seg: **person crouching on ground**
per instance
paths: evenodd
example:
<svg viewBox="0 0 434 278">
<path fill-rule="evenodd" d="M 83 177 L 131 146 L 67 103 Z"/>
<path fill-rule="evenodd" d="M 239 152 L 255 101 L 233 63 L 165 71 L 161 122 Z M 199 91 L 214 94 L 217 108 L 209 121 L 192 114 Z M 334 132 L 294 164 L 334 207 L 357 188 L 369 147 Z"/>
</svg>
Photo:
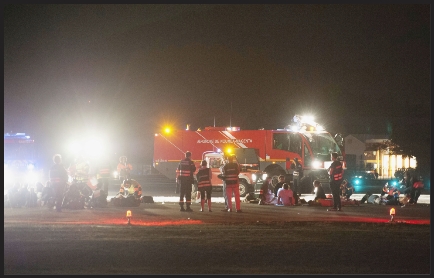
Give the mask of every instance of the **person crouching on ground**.
<svg viewBox="0 0 434 278">
<path fill-rule="evenodd" d="M 348 180 L 344 180 L 342 183 L 342 195 L 346 201 L 350 200 L 350 196 L 353 194 L 354 190 L 354 188 Z"/>
<path fill-rule="evenodd" d="M 271 176 L 267 176 L 266 180 L 264 182 L 261 187 L 260 192 L 259 199 L 259 205 L 272 205 L 277 204 L 277 196 L 276 198 L 273 192 L 272 179 L 272 177 Z"/>
<path fill-rule="evenodd" d="M 295 201 L 294 197 L 293 196 L 293 191 L 290 189 L 288 184 L 284 182 L 281 189 L 280 187 L 277 193 L 277 199 L 278 197 L 277 204 L 279 205 L 290 206 L 294 205 Z"/>
<path fill-rule="evenodd" d="M 308 204 L 311 205 L 320 205 L 322 204 L 318 201 L 321 199 L 325 199 L 328 197 L 326 197 L 324 189 L 321 184 L 319 180 L 314 180 L 313 184 L 314 188 L 314 191 L 315 195 L 314 200 L 312 200 L 308 201 Z"/>
<path fill-rule="evenodd" d="M 107 207 L 107 193 L 102 188 L 104 184 L 103 182 L 98 182 L 97 186 L 96 184 L 96 188 L 93 192 L 88 206 L 90 208 L 96 208 Z"/>
<path fill-rule="evenodd" d="M 130 207 L 139 206 L 141 202 L 142 189 L 141 186 L 136 180 L 132 179 L 126 179 L 128 180 L 124 180 L 117 195 L 113 198 L 110 200 L 112 201 L 114 206 L 123 207 Z"/>
</svg>

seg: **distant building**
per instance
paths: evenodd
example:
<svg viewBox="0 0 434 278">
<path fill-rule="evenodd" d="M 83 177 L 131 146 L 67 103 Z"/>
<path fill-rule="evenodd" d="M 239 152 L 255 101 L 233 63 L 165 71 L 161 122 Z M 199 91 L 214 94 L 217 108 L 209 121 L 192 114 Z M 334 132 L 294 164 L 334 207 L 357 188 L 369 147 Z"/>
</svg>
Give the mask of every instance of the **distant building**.
<svg viewBox="0 0 434 278">
<path fill-rule="evenodd" d="M 416 157 L 405 156 L 399 149 L 399 146 L 393 145 L 390 140 L 389 136 L 385 135 L 363 134 L 350 134 L 344 138 L 344 142 L 346 158 L 346 163 L 347 169 L 370 171 L 377 171 L 380 177 L 386 178 L 393 177 L 396 171 L 411 168 L 415 169 L 417 165 Z"/>
</svg>

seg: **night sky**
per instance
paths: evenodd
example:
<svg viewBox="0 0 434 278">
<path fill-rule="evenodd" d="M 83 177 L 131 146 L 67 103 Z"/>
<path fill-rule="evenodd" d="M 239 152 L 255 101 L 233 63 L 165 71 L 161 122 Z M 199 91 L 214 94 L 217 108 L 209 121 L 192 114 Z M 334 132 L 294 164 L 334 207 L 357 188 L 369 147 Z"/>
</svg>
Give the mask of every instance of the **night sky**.
<svg viewBox="0 0 434 278">
<path fill-rule="evenodd" d="M 151 164 L 154 135 L 166 122 L 183 129 L 189 124 L 193 130 L 210 126 L 237 126 L 243 129 L 276 129 L 285 127 L 295 114 L 311 114 L 332 133 L 386 133 L 398 122 L 401 129 L 414 127 L 416 121 L 424 129 L 423 134 L 429 134 L 431 120 L 430 71 L 430 5 L 402 5 L 293 5 L 60 5 L 4 5 L 4 132 L 27 132 L 43 145 L 49 156 L 64 151 L 64 142 L 72 138 L 86 137 L 90 132 L 110 140 L 112 151 Z"/>
</svg>

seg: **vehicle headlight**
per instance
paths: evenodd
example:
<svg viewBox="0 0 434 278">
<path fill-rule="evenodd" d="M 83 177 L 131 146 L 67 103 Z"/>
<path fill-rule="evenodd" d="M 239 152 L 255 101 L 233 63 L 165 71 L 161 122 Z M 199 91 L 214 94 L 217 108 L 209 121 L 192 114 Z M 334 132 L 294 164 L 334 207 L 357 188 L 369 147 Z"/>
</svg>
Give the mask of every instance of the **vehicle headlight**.
<svg viewBox="0 0 434 278">
<path fill-rule="evenodd" d="M 263 173 L 262 176 L 262 180 L 266 180 L 267 176 L 268 176 L 267 173 Z"/>
<path fill-rule="evenodd" d="M 252 180 L 255 181 L 257 180 L 257 175 L 256 174 L 252 174 Z"/>
<path fill-rule="evenodd" d="M 322 164 L 320 161 L 316 160 L 314 161 L 312 161 L 312 167 L 314 168 L 318 168 L 316 169 L 321 168 Z"/>
</svg>

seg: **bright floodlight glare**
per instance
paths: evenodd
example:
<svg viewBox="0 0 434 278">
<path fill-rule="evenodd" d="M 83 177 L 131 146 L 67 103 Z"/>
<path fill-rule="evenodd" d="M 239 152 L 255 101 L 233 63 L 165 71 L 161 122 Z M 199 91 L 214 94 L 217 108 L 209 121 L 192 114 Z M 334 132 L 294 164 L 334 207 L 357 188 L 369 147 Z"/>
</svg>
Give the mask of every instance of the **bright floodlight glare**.
<svg viewBox="0 0 434 278">
<path fill-rule="evenodd" d="M 13 183 L 13 179 L 14 179 L 12 171 L 6 167 L 8 165 L 6 165 L 4 171 L 4 183 L 7 184 Z"/>
<path fill-rule="evenodd" d="M 70 152 L 71 153 L 75 155 L 76 155 L 81 152 L 81 144 L 80 144 L 77 142 L 72 142 L 71 144 L 70 142 L 69 148 L 68 148 Z"/>
<path fill-rule="evenodd" d="M 105 145 L 103 141 L 102 143 L 102 140 L 92 139 L 86 143 L 84 147 L 85 155 L 89 157 L 96 158 L 101 157 L 105 149 Z"/>
<path fill-rule="evenodd" d="M 312 161 L 312 167 L 315 168 L 320 168 L 321 166 L 321 162 L 316 160 L 314 161 Z"/>
<path fill-rule="evenodd" d="M 31 184 L 36 184 L 34 183 L 38 182 L 38 177 L 37 173 L 34 172 L 34 171 L 30 171 L 26 173 L 25 179 L 26 183 Z"/>
<path fill-rule="evenodd" d="M 319 131 L 323 131 L 324 129 L 321 125 L 317 125 L 316 129 Z"/>
<path fill-rule="evenodd" d="M 306 115 L 304 116 L 303 117 L 303 122 L 310 123 L 314 121 L 314 117 L 310 115 Z"/>
</svg>

